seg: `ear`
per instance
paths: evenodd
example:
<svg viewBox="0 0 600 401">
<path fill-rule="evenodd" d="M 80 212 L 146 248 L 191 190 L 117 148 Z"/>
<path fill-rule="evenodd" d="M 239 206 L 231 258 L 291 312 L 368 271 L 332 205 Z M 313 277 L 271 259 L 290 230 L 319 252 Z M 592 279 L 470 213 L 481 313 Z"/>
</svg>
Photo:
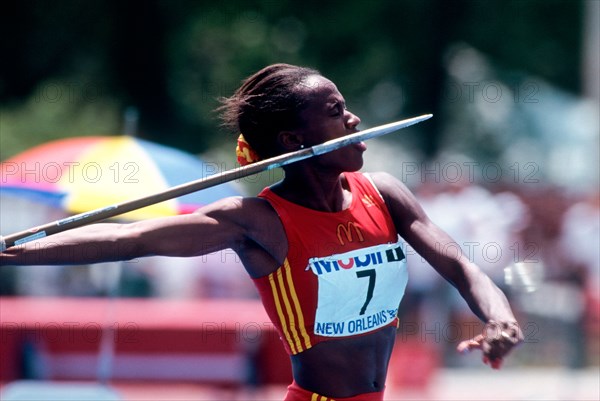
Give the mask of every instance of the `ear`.
<svg viewBox="0 0 600 401">
<path fill-rule="evenodd" d="M 278 135 L 278 144 L 282 147 L 284 151 L 288 152 L 293 151 L 300 149 L 303 144 L 303 135 L 299 134 L 292 131 L 281 131 Z"/>
</svg>

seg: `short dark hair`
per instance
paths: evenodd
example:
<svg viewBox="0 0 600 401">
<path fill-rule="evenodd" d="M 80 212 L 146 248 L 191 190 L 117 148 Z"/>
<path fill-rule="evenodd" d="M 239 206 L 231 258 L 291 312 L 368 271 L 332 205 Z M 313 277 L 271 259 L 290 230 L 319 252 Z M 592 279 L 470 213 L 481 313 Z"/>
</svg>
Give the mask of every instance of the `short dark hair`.
<svg viewBox="0 0 600 401">
<path fill-rule="evenodd" d="M 279 151 L 275 140 L 279 132 L 296 128 L 300 124 L 299 114 L 305 107 L 309 100 L 299 86 L 308 77 L 314 75 L 321 75 L 319 71 L 311 68 L 279 63 L 267 66 L 246 79 L 231 97 L 221 99 L 222 105 L 217 109 L 221 114 L 221 119 L 224 126 L 242 133 L 249 144 L 261 158 L 268 158 L 277 155 Z"/>
</svg>

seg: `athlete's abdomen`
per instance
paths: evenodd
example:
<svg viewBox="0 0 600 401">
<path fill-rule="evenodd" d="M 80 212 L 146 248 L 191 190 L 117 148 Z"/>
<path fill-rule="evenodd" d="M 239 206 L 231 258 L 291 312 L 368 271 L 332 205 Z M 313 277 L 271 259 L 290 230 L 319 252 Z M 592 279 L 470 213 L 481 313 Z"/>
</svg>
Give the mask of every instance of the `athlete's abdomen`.
<svg viewBox="0 0 600 401">
<path fill-rule="evenodd" d="M 361 336 L 322 342 L 299 354 L 291 356 L 292 366 L 295 380 L 299 385 L 307 390 L 332 397 L 348 397 L 358 394 L 384 390 L 388 362 L 394 345 L 396 333 L 396 327 L 386 327 L 386 328 Z"/>
</svg>

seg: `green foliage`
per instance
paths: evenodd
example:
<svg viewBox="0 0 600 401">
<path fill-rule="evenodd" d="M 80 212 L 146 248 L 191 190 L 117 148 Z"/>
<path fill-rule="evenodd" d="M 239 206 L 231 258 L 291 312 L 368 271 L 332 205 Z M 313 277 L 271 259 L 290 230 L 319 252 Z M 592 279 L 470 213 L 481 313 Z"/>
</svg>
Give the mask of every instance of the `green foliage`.
<svg viewBox="0 0 600 401">
<path fill-rule="evenodd" d="M 104 135 L 115 135 L 121 132 L 120 106 L 115 98 L 103 95 L 99 88 L 91 84 L 81 84 L 75 81 L 45 81 L 40 83 L 24 101 L 0 104 L 0 160 L 3 160 L 26 149 L 51 140 L 75 136 Z"/>
<path fill-rule="evenodd" d="M 139 136 L 199 153 L 226 141 L 233 142 L 234 136 L 221 131 L 214 111 L 220 97 L 230 95 L 244 77 L 272 62 L 287 62 L 314 66 L 337 83 L 352 109 L 358 112 L 367 126 L 419 113 L 432 112 L 436 115 L 444 109 L 442 91 L 447 78 L 443 59 L 456 43 L 465 43 L 486 55 L 496 64 L 510 70 L 527 71 L 576 93 L 579 89 L 581 2 L 573 0 L 403 0 L 342 0 L 326 1 L 233 0 L 223 3 L 204 1 L 181 1 L 63 0 L 55 2 L 10 0 L 3 8 L 1 24 L 3 64 L 0 79 L 0 154 L 3 159 L 36 143 L 63 136 L 120 133 L 124 109 L 133 105 L 140 111 Z M 444 121 L 436 120 L 410 145 L 432 155 L 438 152 Z"/>
</svg>

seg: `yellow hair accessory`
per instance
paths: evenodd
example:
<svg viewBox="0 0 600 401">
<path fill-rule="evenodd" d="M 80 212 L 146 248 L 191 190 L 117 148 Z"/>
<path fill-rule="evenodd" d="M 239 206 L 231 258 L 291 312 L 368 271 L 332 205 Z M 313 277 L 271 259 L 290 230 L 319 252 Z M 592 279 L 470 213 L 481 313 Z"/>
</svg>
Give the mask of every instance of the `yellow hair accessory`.
<svg viewBox="0 0 600 401">
<path fill-rule="evenodd" d="M 240 134 L 237 140 L 236 153 L 238 163 L 243 166 L 253 163 L 260 160 L 257 153 L 255 152 L 244 138 L 243 134 Z"/>
</svg>

